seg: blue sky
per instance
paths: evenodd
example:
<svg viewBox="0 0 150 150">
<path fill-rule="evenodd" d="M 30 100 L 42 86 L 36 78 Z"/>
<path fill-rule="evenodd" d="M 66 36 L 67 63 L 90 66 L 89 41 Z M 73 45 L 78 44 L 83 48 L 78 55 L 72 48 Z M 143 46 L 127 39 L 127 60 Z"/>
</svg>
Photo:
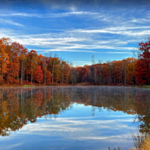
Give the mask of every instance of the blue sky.
<svg viewBox="0 0 150 150">
<path fill-rule="evenodd" d="M 116 60 L 120 60 L 125 58 L 134 56 L 133 51 L 138 52 L 138 43 L 147 40 L 150 35 L 150 3 L 148 0 L 142 1 L 135 1 L 107 0 L 104 2 L 96 0 L 77 0 L 73 1 L 66 0 L 58 1 L 40 0 L 34 1 L 28 0 L 24 1 L 16 0 L 7 0 L 5 2 L 0 0 L 0 37 L 8 37 L 15 41 L 20 43 L 30 50 L 33 49 L 39 53 L 48 56 L 54 56 L 55 54 L 62 59 L 66 61 L 71 62 L 75 65 L 83 65 L 92 63 L 92 55 L 94 55 L 95 61 L 96 63 Z"/>
</svg>

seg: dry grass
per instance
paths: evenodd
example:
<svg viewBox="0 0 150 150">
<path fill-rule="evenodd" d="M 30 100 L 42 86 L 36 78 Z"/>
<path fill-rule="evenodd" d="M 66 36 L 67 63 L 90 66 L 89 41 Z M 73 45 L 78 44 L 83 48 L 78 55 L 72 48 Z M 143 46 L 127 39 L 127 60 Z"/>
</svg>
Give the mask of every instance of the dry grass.
<svg viewBox="0 0 150 150">
<path fill-rule="evenodd" d="M 147 137 L 144 141 L 143 145 L 141 146 L 141 150 L 150 150 L 150 136 L 148 139 Z"/>
<path fill-rule="evenodd" d="M 132 136 L 135 148 L 134 150 L 150 150 L 150 135 L 148 134 L 142 135 L 141 136 L 139 132 L 137 135 L 134 135 L 133 133 L 131 134 Z"/>
<path fill-rule="evenodd" d="M 136 135 L 133 133 L 131 133 L 132 139 L 133 137 L 134 147 L 136 147 L 128 150 L 150 150 L 150 134 L 143 135 L 139 133 Z M 108 147 L 108 150 L 121 150 L 121 148 L 117 147 L 119 148 L 110 149 L 112 148 Z"/>
</svg>

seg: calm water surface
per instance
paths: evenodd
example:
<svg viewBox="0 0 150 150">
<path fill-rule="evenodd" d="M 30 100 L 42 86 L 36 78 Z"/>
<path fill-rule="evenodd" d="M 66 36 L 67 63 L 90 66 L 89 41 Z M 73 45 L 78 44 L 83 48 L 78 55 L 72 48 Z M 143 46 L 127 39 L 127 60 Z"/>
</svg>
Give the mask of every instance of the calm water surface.
<svg viewBox="0 0 150 150">
<path fill-rule="evenodd" d="M 125 87 L 106 87 L 102 86 L 90 87 L 73 87 L 51 87 L 29 88 L 16 88 L 0 89 L 0 150 L 71 150 L 108 150 L 109 146 L 111 149 L 120 147 L 122 150 L 126 150 L 134 147 L 134 145 L 131 134 L 139 132 L 143 134 L 150 132 L 150 91 L 145 89 Z"/>
</svg>

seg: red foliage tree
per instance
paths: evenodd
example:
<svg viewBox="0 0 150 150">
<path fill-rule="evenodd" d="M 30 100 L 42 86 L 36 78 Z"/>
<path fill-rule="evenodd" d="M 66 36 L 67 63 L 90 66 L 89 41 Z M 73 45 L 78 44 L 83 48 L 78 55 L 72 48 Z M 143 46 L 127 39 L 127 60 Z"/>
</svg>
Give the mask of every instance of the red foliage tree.
<svg viewBox="0 0 150 150">
<path fill-rule="evenodd" d="M 148 42 L 142 43 L 144 42 L 139 43 L 140 48 L 138 49 L 142 51 L 142 54 L 139 55 L 139 58 L 136 64 L 135 73 L 136 82 L 139 84 L 143 85 L 144 84 L 150 84 L 150 39 Z"/>
<path fill-rule="evenodd" d="M 35 79 L 38 83 L 42 83 L 43 81 L 43 74 L 41 69 L 41 65 L 40 67 L 39 65 L 35 71 Z"/>
</svg>

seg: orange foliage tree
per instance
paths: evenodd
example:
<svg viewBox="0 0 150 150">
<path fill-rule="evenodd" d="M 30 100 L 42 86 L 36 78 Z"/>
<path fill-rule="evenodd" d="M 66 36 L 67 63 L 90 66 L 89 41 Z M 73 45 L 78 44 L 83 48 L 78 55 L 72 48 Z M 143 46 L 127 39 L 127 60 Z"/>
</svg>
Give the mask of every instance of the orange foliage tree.
<svg viewBox="0 0 150 150">
<path fill-rule="evenodd" d="M 4 40 L 7 40 L 4 38 L 2 39 L 0 39 L 0 64 L 1 78 L 2 83 L 3 81 L 3 77 L 4 73 L 8 72 L 7 71 L 7 66 L 9 63 L 9 56 L 7 52 L 6 54 L 6 45 L 4 44 Z"/>
</svg>

